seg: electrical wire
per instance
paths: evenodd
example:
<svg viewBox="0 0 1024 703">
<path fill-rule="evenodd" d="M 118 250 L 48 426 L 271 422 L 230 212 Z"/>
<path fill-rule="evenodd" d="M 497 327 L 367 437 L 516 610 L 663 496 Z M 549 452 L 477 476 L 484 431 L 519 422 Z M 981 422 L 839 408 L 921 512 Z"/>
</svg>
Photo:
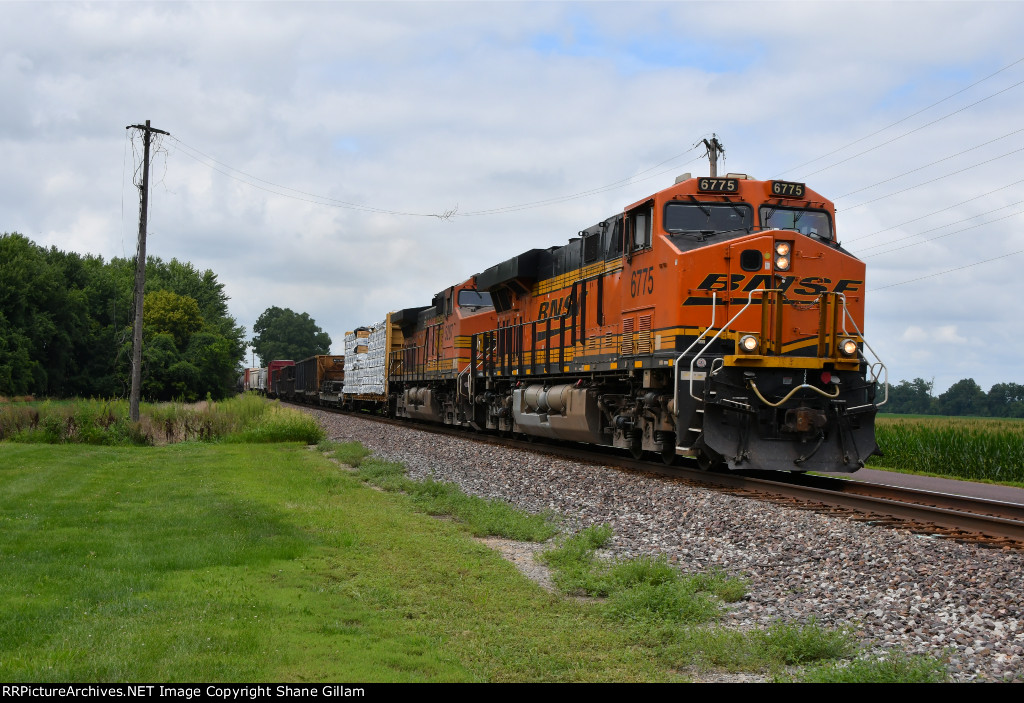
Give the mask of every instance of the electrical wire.
<svg viewBox="0 0 1024 703">
<path fill-rule="evenodd" d="M 843 213 L 844 212 L 897 195 L 944 179 L 999 160 L 1020 152 L 1024 151 L 1024 147 L 1022 147 L 992 158 L 923 182 L 916 185 L 907 187 L 900 190 L 865 201 L 852 206 L 842 208 Z"/>
<path fill-rule="evenodd" d="M 832 198 L 834 202 L 849 196 L 875 187 L 892 181 L 936 165 L 991 144 L 1019 133 L 1024 132 L 1024 127 L 951 155 L 942 158 L 932 162 L 878 182 Z"/>
<path fill-rule="evenodd" d="M 964 228 L 922 241 L 908 244 L 868 255 L 863 258 L 870 258 L 887 254 L 914 246 L 918 246 L 970 230 L 1007 219 L 1024 213 L 1024 209 L 992 220 L 991 220 Z"/>
<path fill-rule="evenodd" d="M 387 209 L 353 203 L 292 188 L 263 179 L 231 166 L 183 142 L 175 137 L 171 138 L 183 149 L 182 153 L 210 169 L 251 187 L 280 196 L 287 197 L 304 202 L 382 214 L 424 217 L 443 217 L 443 215 L 431 213 L 418 213 Z M 206 159 L 223 168 L 218 168 L 207 163 L 202 159 Z M 277 190 L 257 185 L 263 183 Z M 287 191 L 298 195 L 291 195 L 287 192 L 279 191 Z M 240 174 L 243 178 L 234 173 Z"/>
<path fill-rule="evenodd" d="M 124 209 L 124 195 L 125 179 L 127 171 L 127 164 L 126 166 L 128 146 L 131 138 L 130 134 L 127 130 L 125 133 L 125 141 L 123 150 L 122 169 L 121 192 L 121 242 L 122 256 L 126 258 L 126 254 L 124 246 L 124 240 L 125 236 L 124 227 L 125 214 Z"/>
<path fill-rule="evenodd" d="M 1024 85 L 1024 80 L 990 95 L 976 102 L 963 107 L 928 123 L 927 123 L 863 151 L 841 160 L 830 165 L 804 175 L 802 180 L 825 171 L 883 147 L 926 128 L 988 100 L 1010 90 L 1019 86 Z"/>
<path fill-rule="evenodd" d="M 899 286 L 958 271 L 970 268 L 1024 253 L 1024 248 L 1016 251 L 1010 252 L 1005 254 L 962 266 L 953 268 L 900 282 L 872 288 L 867 292 L 872 292 L 889 288 Z"/>
<path fill-rule="evenodd" d="M 461 216 L 475 216 L 505 213 L 565 202 L 590 195 L 609 191 L 658 177 L 701 159 L 703 155 L 694 158 L 684 164 L 660 171 L 641 178 L 637 178 L 640 174 L 645 173 L 664 164 L 684 156 L 697 146 L 675 156 L 652 167 L 639 172 L 633 176 L 608 185 L 569 195 L 543 200 L 485 210 L 457 213 Z"/>
<path fill-rule="evenodd" d="M 187 144 L 175 137 L 170 137 L 182 148 L 181 153 L 212 170 L 254 188 L 276 195 L 314 204 L 388 215 L 418 217 L 430 217 L 447 220 L 458 217 L 493 215 L 552 205 L 616 189 L 657 177 L 681 167 L 677 166 L 637 178 L 643 174 L 653 171 L 692 152 L 698 145 L 628 177 L 606 185 L 575 193 L 547 199 L 473 211 L 459 212 L 457 206 L 441 213 L 422 213 L 387 209 L 345 201 L 296 189 L 263 179 L 231 166 Z M 696 157 L 682 165 L 686 165 L 702 157 Z"/>
<path fill-rule="evenodd" d="M 940 213 L 971 203 L 1005 189 L 1024 183 L 1024 179 L 1020 179 L 983 194 L 975 196 L 946 207 L 883 229 L 865 235 L 847 238 L 843 241 L 849 242 L 854 241 L 861 241 L 927 218 Z"/>
<path fill-rule="evenodd" d="M 1024 203 L 1024 200 L 1019 200 L 1012 203 L 960 220 L 948 223 L 920 232 L 902 237 L 882 243 L 858 249 L 858 253 L 886 246 L 893 243 L 918 237 L 931 232 L 962 223 L 1017 205 Z"/>
<path fill-rule="evenodd" d="M 784 174 L 807 166 L 880 134 L 955 97 L 1024 61 L 1024 56 L 998 70 L 962 89 L 957 91 L 926 107 L 896 121 L 878 130 L 825 154 L 793 167 L 786 169 L 775 176 L 776 179 Z"/>
</svg>

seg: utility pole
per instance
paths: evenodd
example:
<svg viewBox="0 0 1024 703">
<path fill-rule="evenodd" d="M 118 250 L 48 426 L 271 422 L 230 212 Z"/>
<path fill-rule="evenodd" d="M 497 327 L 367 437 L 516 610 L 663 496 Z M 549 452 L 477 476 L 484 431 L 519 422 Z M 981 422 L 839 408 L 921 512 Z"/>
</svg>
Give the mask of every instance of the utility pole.
<svg viewBox="0 0 1024 703">
<path fill-rule="evenodd" d="M 140 192 L 140 213 L 134 297 L 135 313 L 133 336 L 133 348 L 130 405 L 130 419 L 134 422 L 138 422 L 140 418 L 139 408 L 141 389 L 141 379 L 143 315 L 143 304 L 146 258 L 146 242 L 148 211 L 148 188 L 150 149 L 153 132 L 170 136 L 168 132 L 151 127 L 150 120 L 146 120 L 145 125 L 130 125 L 125 128 L 142 130 L 144 147 L 142 182 L 139 186 Z"/>
<path fill-rule="evenodd" d="M 720 155 L 724 155 L 724 148 L 713 132 L 711 140 L 704 139 L 703 142 L 707 149 L 707 153 L 710 163 L 710 177 L 717 177 L 717 162 Z"/>
</svg>

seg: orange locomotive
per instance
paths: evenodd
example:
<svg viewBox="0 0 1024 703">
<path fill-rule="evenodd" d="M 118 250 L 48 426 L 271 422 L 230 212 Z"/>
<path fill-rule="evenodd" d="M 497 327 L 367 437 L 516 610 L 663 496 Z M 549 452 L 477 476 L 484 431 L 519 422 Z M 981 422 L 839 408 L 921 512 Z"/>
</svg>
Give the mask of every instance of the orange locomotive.
<svg viewBox="0 0 1024 703">
<path fill-rule="evenodd" d="M 579 233 L 565 245 L 519 254 L 436 296 L 431 307 L 390 314 L 389 323 L 405 343 L 391 354 L 387 372 L 390 406 L 398 416 L 623 448 L 637 455 L 654 451 L 670 463 L 678 455 L 696 457 L 705 468 L 856 471 L 877 448 L 873 430 L 878 386 L 885 382 L 883 364 L 866 359 L 863 335 L 865 266 L 837 244 L 833 204 L 801 183 L 753 180 L 742 174 L 695 179 L 685 175 L 676 184 Z"/>
</svg>

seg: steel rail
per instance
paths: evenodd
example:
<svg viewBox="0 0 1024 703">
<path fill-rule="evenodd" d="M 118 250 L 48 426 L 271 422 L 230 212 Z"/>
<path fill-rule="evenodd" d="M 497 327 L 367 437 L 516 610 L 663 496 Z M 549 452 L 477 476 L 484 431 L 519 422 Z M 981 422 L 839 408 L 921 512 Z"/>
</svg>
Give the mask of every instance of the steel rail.
<svg viewBox="0 0 1024 703">
<path fill-rule="evenodd" d="M 608 448 L 594 449 L 574 444 L 524 440 L 467 431 L 451 426 L 408 422 L 370 415 L 317 408 L 417 430 L 460 437 L 472 441 L 556 456 L 706 486 L 712 486 L 758 497 L 766 496 L 845 509 L 854 513 L 853 517 L 869 521 L 895 519 L 906 522 L 911 529 L 964 539 L 974 535 L 1003 546 L 1024 549 L 1024 504 L 878 484 L 822 475 L 778 472 L 709 472 L 683 465 L 666 466 L 658 462 L 649 462 L 618 454 Z"/>
</svg>

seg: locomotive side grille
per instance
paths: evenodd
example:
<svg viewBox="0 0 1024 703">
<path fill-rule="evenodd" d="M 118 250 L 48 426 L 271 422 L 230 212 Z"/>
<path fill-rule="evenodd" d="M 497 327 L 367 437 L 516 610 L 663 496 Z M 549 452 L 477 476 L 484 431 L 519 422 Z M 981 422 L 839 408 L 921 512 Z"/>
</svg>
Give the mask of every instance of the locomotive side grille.
<svg viewBox="0 0 1024 703">
<path fill-rule="evenodd" d="M 652 335 L 651 331 L 652 323 L 652 315 L 640 315 L 638 319 L 638 338 L 636 348 L 636 353 L 640 355 L 650 354 L 652 351 Z"/>
<path fill-rule="evenodd" d="M 622 324 L 622 348 L 621 353 L 624 355 L 633 355 L 633 344 L 634 318 L 630 317 L 624 317 Z"/>
</svg>

